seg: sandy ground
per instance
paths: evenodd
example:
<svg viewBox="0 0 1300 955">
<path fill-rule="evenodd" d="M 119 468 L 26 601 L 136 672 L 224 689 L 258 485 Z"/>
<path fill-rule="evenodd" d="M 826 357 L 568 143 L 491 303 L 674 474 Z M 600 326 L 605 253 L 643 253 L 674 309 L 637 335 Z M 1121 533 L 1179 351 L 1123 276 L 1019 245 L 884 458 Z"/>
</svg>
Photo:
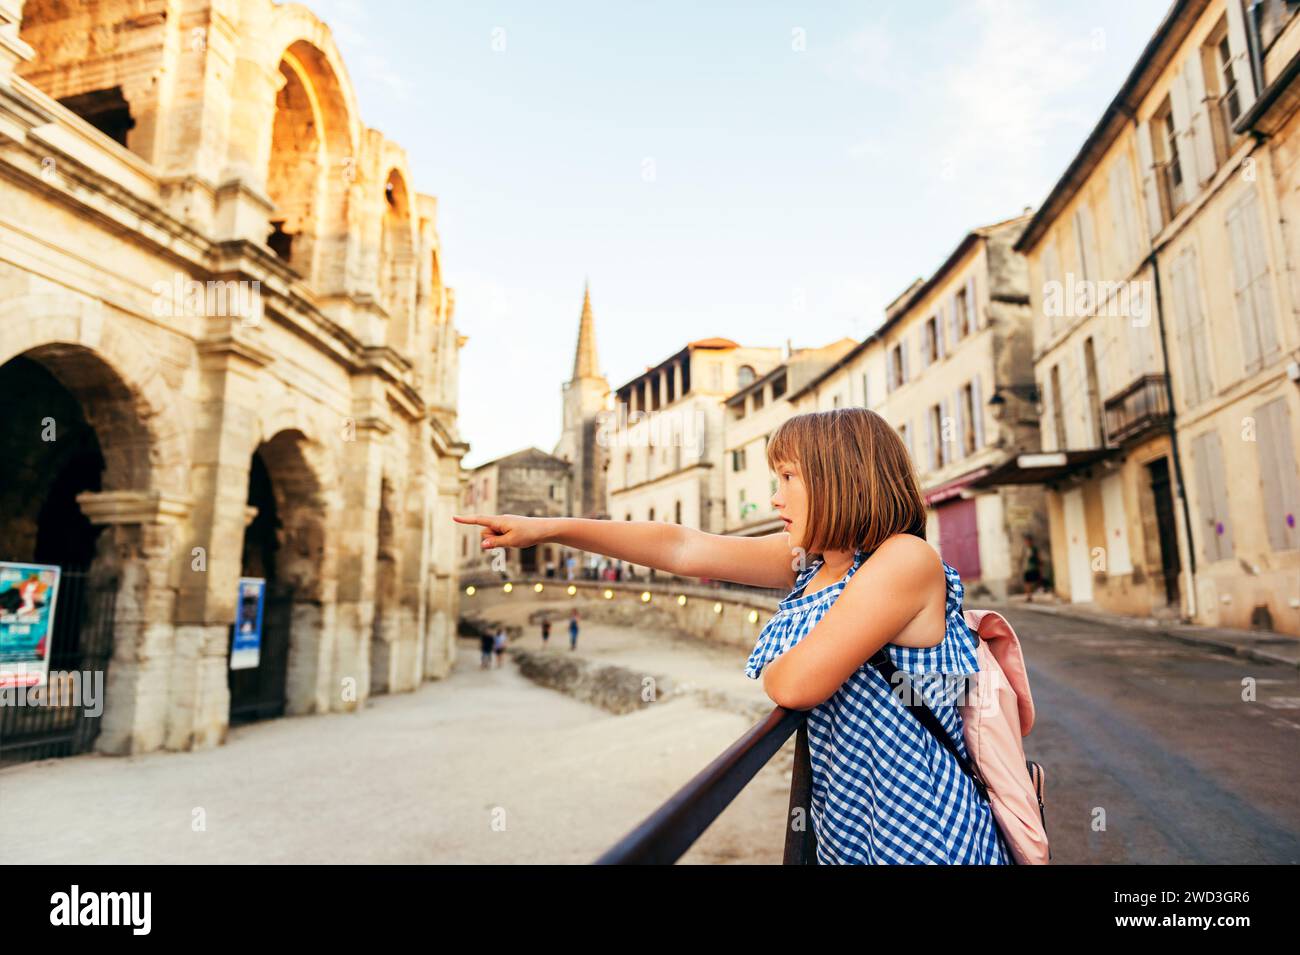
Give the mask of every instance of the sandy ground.
<svg viewBox="0 0 1300 955">
<path fill-rule="evenodd" d="M 280 863 L 285 862 L 590 863 L 753 725 L 743 716 L 678 698 L 633 714 L 614 715 L 529 683 L 512 666 L 480 671 L 476 640 L 462 640 L 458 663 L 449 679 L 425 684 L 415 693 L 374 699 L 362 713 L 295 717 L 237 728 L 223 747 L 200 752 L 120 757 L 85 756 L 27 764 L 0 772 L 0 847 L 0 858 L 31 863 Z M 788 796 L 790 743 L 722 815 L 681 861 L 685 863 L 780 863 Z M 580 635 L 579 653 L 736 693 L 763 693 L 740 672 L 746 653 L 701 643 L 587 624 Z M 568 635 L 553 629 L 552 651 L 568 653 Z M 538 630 L 531 627 L 523 645 L 541 647 Z"/>
</svg>

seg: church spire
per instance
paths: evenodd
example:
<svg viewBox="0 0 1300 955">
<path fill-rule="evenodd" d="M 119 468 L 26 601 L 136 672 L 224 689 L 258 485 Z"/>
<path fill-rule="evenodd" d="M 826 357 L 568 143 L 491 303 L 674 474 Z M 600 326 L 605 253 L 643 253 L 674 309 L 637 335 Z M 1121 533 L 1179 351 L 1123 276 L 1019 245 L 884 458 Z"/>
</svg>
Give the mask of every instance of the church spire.
<svg viewBox="0 0 1300 955">
<path fill-rule="evenodd" d="M 594 321 L 590 302 L 589 283 L 584 282 L 584 298 L 580 321 L 580 326 L 572 376 L 574 380 L 600 377 L 594 331 Z"/>
</svg>

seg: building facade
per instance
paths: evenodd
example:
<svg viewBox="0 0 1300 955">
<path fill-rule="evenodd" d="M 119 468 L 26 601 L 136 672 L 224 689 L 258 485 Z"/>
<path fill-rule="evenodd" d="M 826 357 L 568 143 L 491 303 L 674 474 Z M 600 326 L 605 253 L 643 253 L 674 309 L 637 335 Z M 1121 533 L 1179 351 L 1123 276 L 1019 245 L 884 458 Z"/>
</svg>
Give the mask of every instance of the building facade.
<svg viewBox="0 0 1300 955">
<path fill-rule="evenodd" d="M 467 472 L 459 513 L 488 515 L 505 514 L 539 517 L 570 516 L 572 466 L 564 460 L 535 448 L 527 448 L 476 467 Z M 475 525 L 456 524 L 459 531 L 458 556 L 460 569 L 467 574 L 488 570 L 509 577 L 524 575 L 562 575 L 569 549 L 553 544 L 535 545 L 524 548 L 502 548 L 490 553 L 483 552 L 480 545 L 481 528 Z"/>
<path fill-rule="evenodd" d="M 1001 600 L 1018 591 L 1026 534 L 1034 538 L 1045 555 L 1047 533 L 1040 488 L 983 484 L 983 480 L 1020 454 L 1039 450 L 1030 351 L 1032 337 L 1025 262 L 1012 248 L 1029 217 L 1023 216 L 969 232 L 932 276 L 917 280 L 888 307 L 881 327 L 791 398 L 797 412 L 818 411 L 856 404 L 877 411 L 898 430 L 913 459 L 927 508 L 927 538 L 959 572 L 972 596 Z"/>
<path fill-rule="evenodd" d="M 677 523 L 714 533 L 722 533 L 727 520 L 724 463 L 725 398 L 750 384 L 779 364 L 782 356 L 779 348 L 745 347 L 725 338 L 710 338 L 691 342 L 684 349 L 617 389 L 614 410 L 603 417 L 601 439 L 609 449 L 608 512 L 614 520 L 657 520 Z"/>
<path fill-rule="evenodd" d="M 1300 389 L 1300 325 L 1296 311 L 1297 240 L 1293 216 L 1295 77 L 1300 26 L 1289 3 L 1176 2 L 1085 144 L 1025 231 L 1017 247 L 1030 259 L 1035 327 L 1034 366 L 1042 401 L 1040 481 L 1046 486 L 1059 593 L 1067 599 L 1131 614 L 1181 616 L 1205 624 L 1300 633 Z"/>
<path fill-rule="evenodd" d="M 458 349 L 452 291 L 443 284 L 435 198 L 415 192 L 405 153 L 361 121 L 347 73 L 326 27 L 303 6 L 244 0 L 176 8 L 108 0 L 96 3 L 2 0 L 0 17 L 0 393 L 8 411 L 0 465 L 0 560 L 60 565 L 69 589 L 84 596 L 82 633 L 107 632 L 105 706 L 95 747 L 108 754 L 220 744 L 233 720 L 359 708 L 370 693 L 407 690 L 451 670 L 458 596 L 452 515 L 464 452 L 456 418 Z M 265 580 L 265 618 L 258 666 L 232 671 L 230 649 L 241 577 Z M 7 743 L 32 729 L 6 722 Z M 76 669 L 84 660 L 73 652 L 62 664 Z"/>
<path fill-rule="evenodd" d="M 785 528 L 770 501 L 776 490 L 774 477 L 767 465 L 766 452 L 768 441 L 779 425 L 794 413 L 789 396 L 799 393 L 810 380 L 821 374 L 857 345 L 853 339 L 845 338 L 822 347 L 793 350 L 783 362 L 727 398 L 724 422 L 724 533 L 748 536 L 760 536 L 781 531 Z"/>
</svg>

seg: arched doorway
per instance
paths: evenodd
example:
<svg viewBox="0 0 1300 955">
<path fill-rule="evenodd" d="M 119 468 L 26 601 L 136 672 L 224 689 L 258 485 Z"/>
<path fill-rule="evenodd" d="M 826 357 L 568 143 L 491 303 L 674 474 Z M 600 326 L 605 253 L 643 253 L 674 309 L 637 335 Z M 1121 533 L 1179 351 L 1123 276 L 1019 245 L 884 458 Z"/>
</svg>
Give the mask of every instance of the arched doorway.
<svg viewBox="0 0 1300 955">
<path fill-rule="evenodd" d="M 251 457 L 247 500 L 249 521 L 245 529 L 241 562 L 241 599 L 260 590 L 261 626 L 255 655 L 241 654 L 229 668 L 230 720 L 232 725 L 278 717 L 294 710 L 294 667 L 317 655 L 321 638 L 326 518 L 320 482 L 307 460 L 307 440 L 299 430 L 283 430 L 261 444 Z M 233 650 L 240 613 L 237 609 L 237 624 L 231 628 L 231 645 Z M 313 696 L 310 689 L 301 696 Z"/>
<path fill-rule="evenodd" d="M 0 560 L 12 565 L 44 565 L 59 568 L 58 581 L 49 597 L 52 619 L 33 650 L 47 659 L 49 676 L 44 691 L 62 705 L 0 707 L 0 764 L 78 754 L 93 750 L 107 704 L 103 696 L 113 651 L 113 620 L 120 573 L 111 538 L 87 519 L 77 502 L 77 495 L 146 485 L 149 440 L 136 416 L 128 387 L 104 361 L 83 347 L 47 344 L 0 364 L 0 403 L 5 409 L 6 426 L 0 430 Z M 0 648 L 15 660 L 25 652 L 19 640 Z M 8 578 L 27 572 L 11 566 L 4 570 Z"/>
</svg>

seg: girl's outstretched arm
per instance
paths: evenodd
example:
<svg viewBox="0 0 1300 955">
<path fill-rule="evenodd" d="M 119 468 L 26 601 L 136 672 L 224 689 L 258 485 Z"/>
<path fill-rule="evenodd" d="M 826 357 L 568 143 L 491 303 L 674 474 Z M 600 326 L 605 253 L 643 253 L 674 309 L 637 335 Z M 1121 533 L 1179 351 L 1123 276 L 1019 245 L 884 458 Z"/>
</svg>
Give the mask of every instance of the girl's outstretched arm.
<svg viewBox="0 0 1300 955">
<path fill-rule="evenodd" d="M 542 518 L 511 515 L 453 515 L 456 522 L 483 526 L 481 548 L 530 546 L 537 543 L 552 542 L 682 576 L 726 580 L 753 586 L 788 589 L 796 577 L 796 560 L 785 532 L 754 538 L 711 534 L 672 523 L 649 521 L 619 521 L 576 518 Z"/>
</svg>

